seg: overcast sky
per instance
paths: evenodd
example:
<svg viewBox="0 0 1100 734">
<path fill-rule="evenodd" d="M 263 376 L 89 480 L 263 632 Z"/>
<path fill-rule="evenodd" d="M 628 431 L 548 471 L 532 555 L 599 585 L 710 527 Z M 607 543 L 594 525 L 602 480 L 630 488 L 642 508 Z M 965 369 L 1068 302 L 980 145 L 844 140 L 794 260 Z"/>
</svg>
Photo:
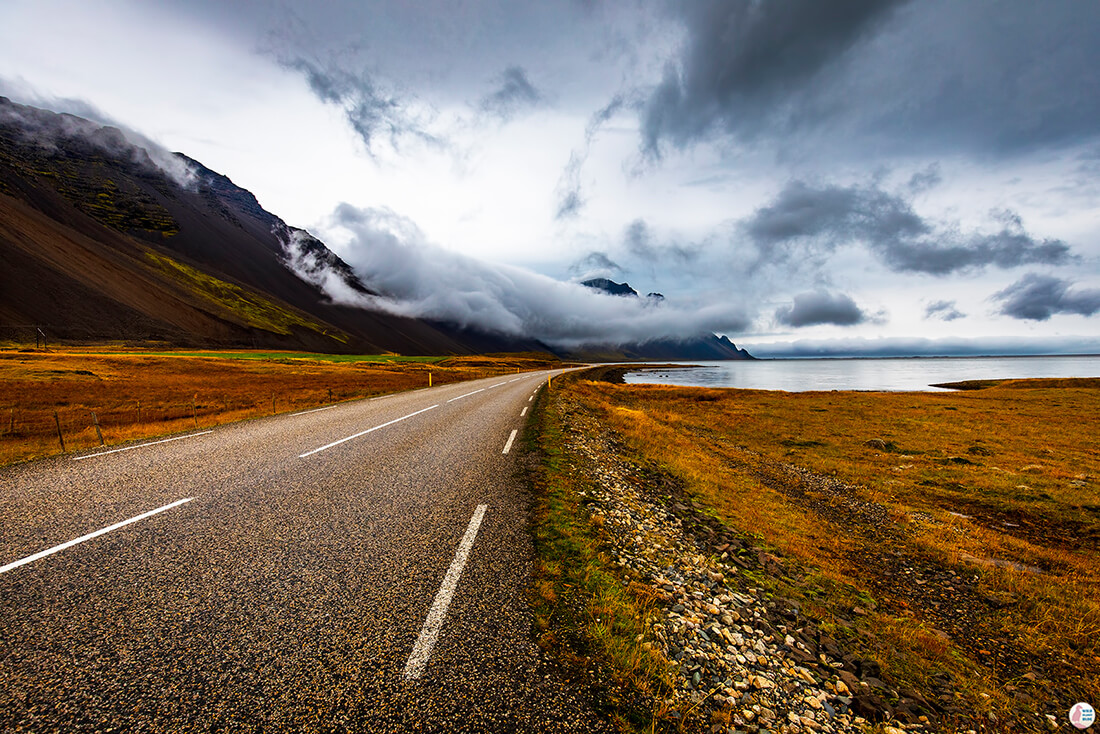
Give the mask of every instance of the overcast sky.
<svg viewBox="0 0 1100 734">
<path fill-rule="evenodd" d="M 265 208 L 326 241 L 373 285 L 392 292 L 391 310 L 455 319 L 500 330 L 530 329 L 562 343 L 602 337 L 594 322 L 634 336 L 713 330 L 761 355 L 803 352 L 1098 352 L 1100 340 L 1100 4 L 1091 0 L 1005 1 L 814 0 L 467 2 L 223 0 L 5 0 L 0 5 L 0 93 L 19 101 L 113 120 L 204 163 L 255 193 Z M 601 275 L 666 298 L 602 307 L 559 283 Z"/>
</svg>

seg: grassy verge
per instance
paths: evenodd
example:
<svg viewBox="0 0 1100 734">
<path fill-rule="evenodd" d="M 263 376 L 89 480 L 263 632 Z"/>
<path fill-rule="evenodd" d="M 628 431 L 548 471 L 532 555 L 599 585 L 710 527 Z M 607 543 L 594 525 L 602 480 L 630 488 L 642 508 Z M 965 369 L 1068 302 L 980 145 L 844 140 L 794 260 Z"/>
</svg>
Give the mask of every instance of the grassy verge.
<svg viewBox="0 0 1100 734">
<path fill-rule="evenodd" d="M 937 702 L 944 726 L 1000 731 L 1046 731 L 1050 714 L 1062 722 L 1075 700 L 1100 701 L 1100 509 L 1100 390 L 1088 384 L 1045 381 L 1031 385 L 1019 382 L 958 393 L 788 393 L 607 384 L 579 380 L 565 387 L 622 439 L 631 459 L 679 479 L 692 498 L 730 528 L 753 535 L 775 550 L 779 563 L 756 579 L 762 587 L 799 601 L 846 650 L 881 661 L 884 676 L 897 688 Z"/>
<path fill-rule="evenodd" d="M 559 385 L 571 381 L 566 376 L 549 391 L 540 392 L 525 433 L 530 482 L 535 499 L 533 534 L 537 560 L 532 596 L 539 642 L 580 679 L 591 685 L 598 704 L 622 732 L 664 731 L 670 728 L 671 714 L 661 703 L 669 685 L 667 661 L 642 641 L 654 600 L 649 589 L 636 584 L 625 584 L 601 549 L 601 531 L 582 501 L 592 487 L 591 479 L 578 469 L 578 461 L 566 450 L 558 403 L 553 399 Z"/>
<path fill-rule="evenodd" d="M 68 352 L 0 351 L 0 464 L 60 453 L 59 427 L 68 452 L 100 445 L 118 443 L 279 413 L 292 412 L 387 393 L 461 381 L 558 365 L 545 355 L 514 355 L 408 358 L 397 355 L 364 355 L 360 357 L 247 351 L 157 354 L 144 352 L 105 353 L 88 350 Z"/>
</svg>

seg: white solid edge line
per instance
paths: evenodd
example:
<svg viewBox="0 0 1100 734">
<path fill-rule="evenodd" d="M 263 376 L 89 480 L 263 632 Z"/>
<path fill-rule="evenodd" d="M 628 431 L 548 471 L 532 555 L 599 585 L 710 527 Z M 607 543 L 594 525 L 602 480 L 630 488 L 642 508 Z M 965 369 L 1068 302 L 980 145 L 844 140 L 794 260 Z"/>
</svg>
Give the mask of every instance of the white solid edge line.
<svg viewBox="0 0 1100 734">
<path fill-rule="evenodd" d="M 299 458 L 304 458 L 319 452 L 336 446 L 374 431 L 394 424 L 440 406 L 437 404 L 376 426 L 309 451 L 299 455 Z"/>
<path fill-rule="evenodd" d="M 211 429 L 210 430 L 194 433 L 183 436 L 179 436 L 127 447 L 99 452 L 92 454 L 70 457 L 75 461 L 87 459 L 105 455 L 117 453 L 159 444 L 196 437 L 213 433 Z"/>
<path fill-rule="evenodd" d="M 527 410 L 527 406 L 524 406 L 521 412 L 520 417 L 524 417 L 526 414 Z"/>
<path fill-rule="evenodd" d="M 487 507 L 483 504 L 477 506 L 445 577 L 435 598 L 405 667 L 403 676 L 407 679 L 416 679 L 420 677 L 426 666 L 438 637 L 452 598 L 474 542 Z"/>
<path fill-rule="evenodd" d="M 476 390 L 454 398 L 447 400 L 448 403 L 453 402 L 468 396 L 484 391 L 485 387 L 480 389 Z"/>
<path fill-rule="evenodd" d="M 517 429 L 513 429 L 510 434 L 503 449 L 502 454 L 508 454 L 513 442 L 516 437 L 517 433 Z"/>
<path fill-rule="evenodd" d="M 528 402 L 534 401 L 533 400 L 534 395 L 533 395 L 529 397 Z"/>
<path fill-rule="evenodd" d="M 193 500 L 193 497 L 188 497 L 128 519 L 48 549 L 1 567 L 0 568 L 0 575 L 14 569 L 97 537 L 121 528 L 132 523 L 145 519 Z"/>
</svg>

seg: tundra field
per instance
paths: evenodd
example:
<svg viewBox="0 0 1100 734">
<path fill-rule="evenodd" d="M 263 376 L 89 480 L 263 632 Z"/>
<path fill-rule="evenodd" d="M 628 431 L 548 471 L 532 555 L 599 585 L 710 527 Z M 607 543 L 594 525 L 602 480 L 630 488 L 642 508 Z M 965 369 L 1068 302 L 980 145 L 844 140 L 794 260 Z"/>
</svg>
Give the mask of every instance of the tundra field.
<svg viewBox="0 0 1100 734">
<path fill-rule="evenodd" d="M 826 646 L 845 655 L 845 667 L 872 683 L 865 691 L 877 708 L 868 725 L 908 712 L 931 731 L 1046 731 L 1068 727 L 1067 712 L 1076 701 L 1100 701 L 1100 387 L 1100 379 L 992 381 L 937 393 L 815 392 L 798 393 L 617 384 L 623 368 L 603 367 L 564 379 L 540 404 L 535 432 L 542 462 L 534 477 L 542 487 L 537 541 L 543 554 L 535 594 L 544 641 L 617 671 L 618 689 L 608 695 L 643 730 L 711 709 L 702 726 L 727 724 L 741 712 L 735 696 L 715 706 L 705 680 L 683 678 L 666 657 L 671 602 L 657 584 L 635 575 L 629 588 L 606 583 L 606 574 L 623 574 L 621 555 L 604 552 L 614 540 L 605 524 L 613 514 L 595 504 L 592 459 L 576 449 L 585 424 L 606 432 L 609 460 L 622 461 L 651 500 L 680 517 L 712 559 L 728 559 L 727 586 L 790 606 Z M 567 564 L 570 553 L 585 558 L 580 567 Z M 649 712 L 637 703 L 649 696 Z M 686 698 L 669 694 L 686 687 Z"/>
<path fill-rule="evenodd" d="M 99 446 L 101 442 L 111 444 L 211 426 L 249 418 L 308 409 L 336 402 L 424 387 L 484 377 L 561 365 L 548 354 L 531 353 L 469 357 L 405 357 L 397 355 L 336 355 L 267 351 L 172 352 L 80 350 L 37 352 L 11 350 L 0 351 L 0 465 L 60 453 L 62 440 L 67 451 Z"/>
</svg>

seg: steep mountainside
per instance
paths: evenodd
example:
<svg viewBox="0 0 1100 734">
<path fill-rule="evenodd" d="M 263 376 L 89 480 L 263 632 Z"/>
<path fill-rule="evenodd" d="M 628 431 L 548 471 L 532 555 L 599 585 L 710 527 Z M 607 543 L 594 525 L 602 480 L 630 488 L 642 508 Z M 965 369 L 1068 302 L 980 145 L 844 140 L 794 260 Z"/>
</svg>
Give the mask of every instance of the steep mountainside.
<svg viewBox="0 0 1100 734">
<path fill-rule="evenodd" d="M 317 286 L 289 270 L 287 244 L 292 241 L 303 265 L 323 266 L 343 279 L 349 291 L 371 296 L 349 267 L 320 242 L 263 209 L 252 194 L 183 155 L 153 161 L 147 150 L 130 142 L 121 131 L 77 118 L 18 105 L 0 96 L 0 261 L 0 339 L 32 325 L 43 327 L 56 338 L 162 340 L 181 345 L 297 348 L 330 351 L 395 351 L 408 354 L 437 354 L 546 348 L 538 342 L 501 337 L 334 303 Z"/>
</svg>

